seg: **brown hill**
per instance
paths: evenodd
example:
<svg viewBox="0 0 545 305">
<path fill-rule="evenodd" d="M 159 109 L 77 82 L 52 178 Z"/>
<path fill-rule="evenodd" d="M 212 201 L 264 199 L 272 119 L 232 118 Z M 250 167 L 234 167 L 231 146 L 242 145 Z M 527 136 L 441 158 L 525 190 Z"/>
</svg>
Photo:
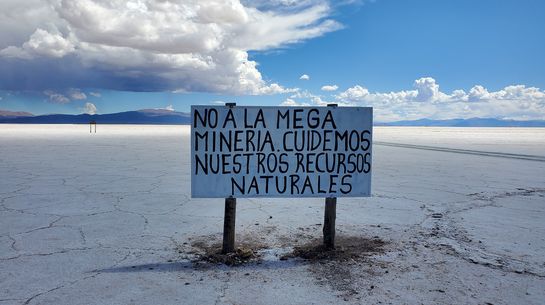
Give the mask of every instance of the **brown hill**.
<svg viewBox="0 0 545 305">
<path fill-rule="evenodd" d="M 30 117 L 34 116 L 33 114 L 28 112 L 19 111 L 13 112 L 15 111 L 1 110 L 0 108 L 0 117 L 8 118 L 23 117 Z"/>
</svg>

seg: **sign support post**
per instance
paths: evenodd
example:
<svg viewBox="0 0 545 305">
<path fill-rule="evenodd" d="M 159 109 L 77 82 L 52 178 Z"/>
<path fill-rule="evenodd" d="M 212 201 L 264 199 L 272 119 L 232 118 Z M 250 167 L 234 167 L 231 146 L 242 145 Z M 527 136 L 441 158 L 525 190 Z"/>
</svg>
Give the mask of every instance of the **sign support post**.
<svg viewBox="0 0 545 305">
<path fill-rule="evenodd" d="M 336 209 L 337 197 L 330 197 L 325 199 L 325 210 L 324 219 L 323 234 L 323 238 L 324 246 L 329 249 L 335 249 L 335 227 L 336 213 Z"/>
<path fill-rule="evenodd" d="M 323 240 L 324 246 L 328 249 L 335 249 L 335 227 L 336 213 L 336 209 L 337 197 L 329 197 L 325 199 L 324 225 L 323 226 Z M 327 107 L 337 107 L 337 104 L 328 104 Z"/>
<path fill-rule="evenodd" d="M 225 198 L 225 208 L 224 221 L 223 238 L 222 253 L 225 254 L 229 253 L 234 252 L 235 248 L 235 230 L 236 208 L 236 198 Z"/>
<path fill-rule="evenodd" d="M 222 254 L 230 253 L 235 251 L 235 232 L 236 210 L 236 198 L 232 197 L 227 197 L 229 198 L 225 198 L 225 202 L 224 221 L 223 235 Z M 225 105 L 230 108 L 236 107 L 236 103 L 226 103 Z"/>
</svg>

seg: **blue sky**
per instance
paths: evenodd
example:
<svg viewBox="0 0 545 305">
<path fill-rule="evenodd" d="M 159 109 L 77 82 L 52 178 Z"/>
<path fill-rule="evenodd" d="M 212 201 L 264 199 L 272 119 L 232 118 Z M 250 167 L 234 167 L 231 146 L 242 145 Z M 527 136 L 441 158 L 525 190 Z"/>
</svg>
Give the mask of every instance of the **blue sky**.
<svg viewBox="0 0 545 305">
<path fill-rule="evenodd" d="M 163 12 L 154 1 L 128 1 L 123 6 L 107 10 L 83 23 L 73 16 L 96 11 L 89 8 L 105 8 L 104 1 L 85 0 L 75 5 L 52 5 L 46 0 L 33 0 L 21 5 L 15 0 L 7 0 L 0 5 L 0 54 L 0 109 L 27 111 L 37 114 L 52 113 L 79 113 L 91 111 L 106 113 L 147 108 L 171 107 L 179 111 L 188 111 L 191 104 L 234 102 L 243 105 L 322 105 L 331 101 L 343 105 L 374 106 L 379 121 L 422 118 L 489 117 L 545 120 L 545 2 L 536 0 L 456 1 L 418 0 L 382 0 L 344 3 L 320 1 L 263 1 L 233 2 L 219 11 L 205 5 L 186 21 L 186 11 L 180 9 L 177 24 L 158 24 L 152 18 L 152 11 Z M 110 20 L 120 15 L 148 19 L 157 37 L 146 41 L 151 36 L 138 36 L 141 28 L 122 26 L 131 19 Z M 24 15 L 30 8 L 23 5 L 44 6 L 56 12 L 27 22 Z M 185 22 L 200 29 L 190 34 L 184 29 Z M 23 15 L 14 20 L 9 12 L 19 11 Z M 100 31 L 110 27 L 116 31 Z"/>
</svg>

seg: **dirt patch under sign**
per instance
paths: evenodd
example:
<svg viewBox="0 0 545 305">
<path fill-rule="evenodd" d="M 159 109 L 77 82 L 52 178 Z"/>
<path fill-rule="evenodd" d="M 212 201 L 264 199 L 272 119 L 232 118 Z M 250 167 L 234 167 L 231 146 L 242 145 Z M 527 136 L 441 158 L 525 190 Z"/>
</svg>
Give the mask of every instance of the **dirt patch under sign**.
<svg viewBox="0 0 545 305">
<path fill-rule="evenodd" d="M 239 245 L 233 253 L 221 254 L 222 246 L 221 242 L 219 242 L 217 237 L 211 236 L 203 237 L 190 243 L 190 251 L 180 249 L 180 251 L 192 255 L 192 261 L 197 266 L 203 266 L 203 264 L 224 264 L 228 266 L 235 266 L 247 263 L 256 263 L 261 261 L 261 255 L 259 251 L 267 248 L 266 245 L 256 241 L 247 241 Z"/>
<path fill-rule="evenodd" d="M 335 249 L 329 249 L 324 246 L 321 240 L 315 240 L 303 245 L 294 247 L 294 249 L 291 253 L 281 257 L 282 261 L 289 258 L 300 258 L 311 261 L 326 260 L 343 261 L 354 260 L 371 255 L 384 252 L 385 242 L 378 238 L 368 239 L 370 238 L 361 237 L 341 236 L 336 239 L 336 245 Z"/>
<path fill-rule="evenodd" d="M 360 261 L 366 257 L 376 254 L 384 253 L 386 242 L 377 237 L 373 238 L 369 238 L 358 236 L 338 236 L 336 240 L 336 245 L 335 249 L 329 249 L 324 246 L 320 238 L 314 238 L 301 243 L 301 239 L 287 243 L 287 238 L 283 238 L 284 244 L 282 254 L 277 256 L 280 261 L 292 259 L 301 259 L 310 262 L 328 261 L 347 262 Z M 235 252 L 226 254 L 221 254 L 221 243 L 217 236 L 207 236 L 192 240 L 186 247 L 180 248 L 180 253 L 190 254 L 192 262 L 197 265 L 210 264 L 224 264 L 230 266 L 235 266 L 248 263 L 260 263 L 262 260 L 262 253 L 267 250 L 271 249 L 272 246 L 260 240 L 244 238 L 244 242 L 238 244 Z"/>
</svg>

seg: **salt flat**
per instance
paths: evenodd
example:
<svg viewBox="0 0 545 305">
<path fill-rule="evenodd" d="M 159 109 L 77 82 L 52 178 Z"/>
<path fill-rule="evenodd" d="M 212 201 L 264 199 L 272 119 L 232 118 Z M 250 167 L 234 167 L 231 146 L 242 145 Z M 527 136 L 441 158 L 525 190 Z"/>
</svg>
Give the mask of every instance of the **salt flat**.
<svg viewBox="0 0 545 305">
<path fill-rule="evenodd" d="M 339 237 L 379 239 L 386 242 L 382 250 L 357 259 L 338 261 L 306 261 L 294 258 L 279 260 L 280 256 L 296 246 L 321 237 L 324 199 L 277 199 L 237 200 L 237 241 L 260 245 L 261 261 L 234 267 L 210 264 L 193 265 L 195 244 L 220 242 L 223 222 L 223 200 L 190 199 L 189 128 L 184 126 L 98 126 L 96 134 L 90 134 L 86 125 L 0 125 L 0 304 L 418 304 L 543 304 L 545 295 L 545 128 L 403 128 L 379 127 L 374 129 L 373 198 L 339 199 L 337 209 L 337 233 Z"/>
</svg>

